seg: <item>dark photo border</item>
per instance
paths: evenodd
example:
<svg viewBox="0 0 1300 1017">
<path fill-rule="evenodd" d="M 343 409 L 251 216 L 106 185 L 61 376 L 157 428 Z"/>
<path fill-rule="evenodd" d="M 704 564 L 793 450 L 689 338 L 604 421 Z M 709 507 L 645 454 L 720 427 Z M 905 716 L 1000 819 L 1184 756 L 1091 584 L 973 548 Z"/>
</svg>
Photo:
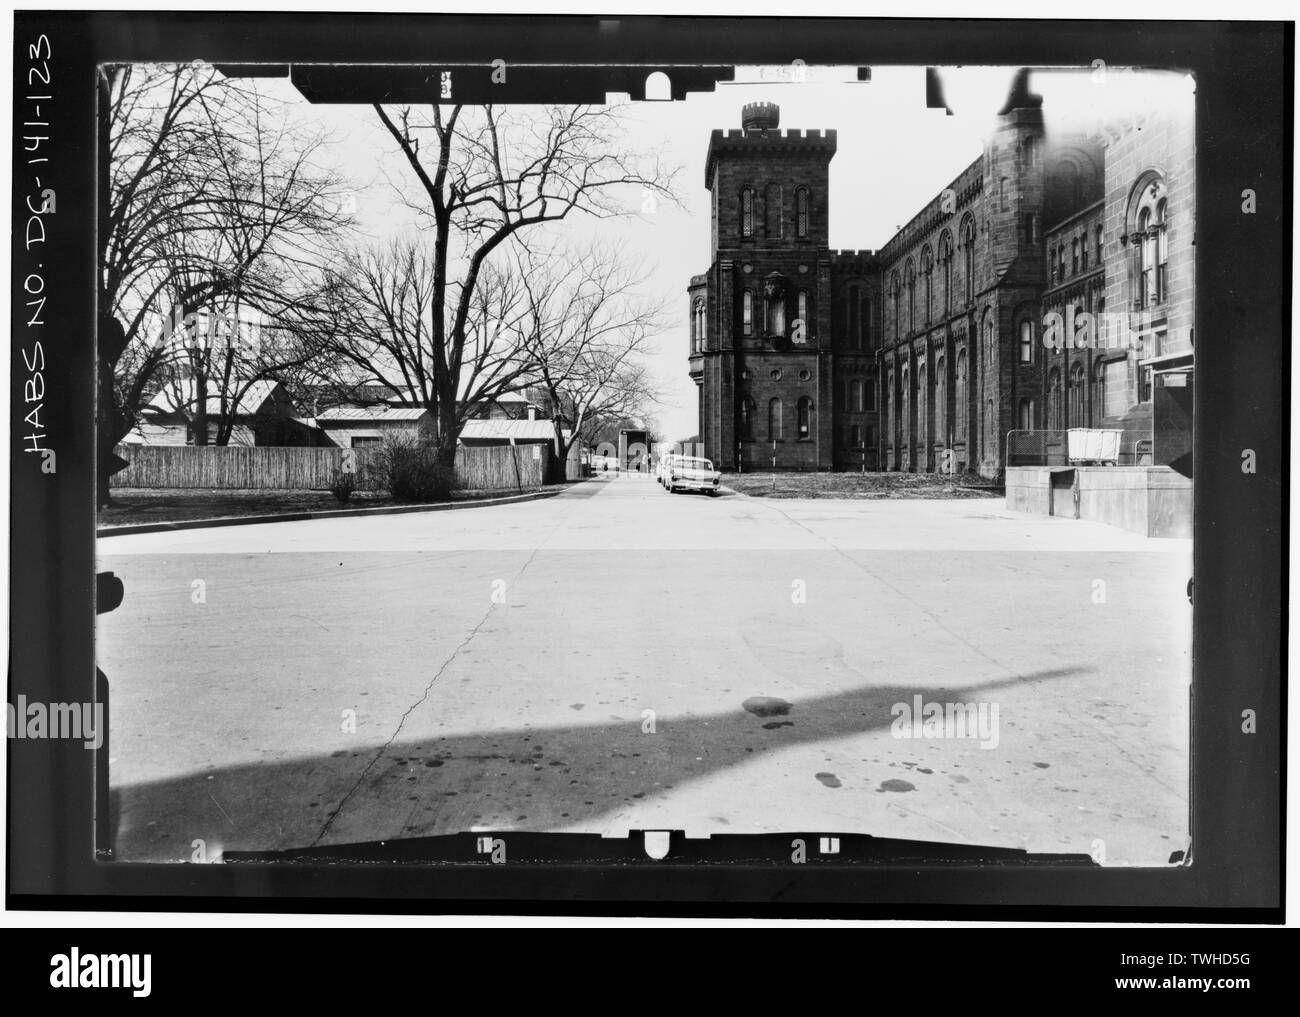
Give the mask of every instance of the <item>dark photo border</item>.
<svg viewBox="0 0 1300 1017">
<path fill-rule="evenodd" d="M 675 836 L 669 863 L 645 858 L 636 836 L 620 842 L 574 835 L 562 861 L 530 862 L 527 841 L 509 864 L 495 866 L 478 856 L 467 832 L 457 859 L 428 864 L 345 863 L 123 864 L 95 860 L 95 757 L 77 742 L 8 740 L 7 906 L 12 909 L 684 915 L 1089 921 L 1278 922 L 1283 919 L 1286 689 L 1284 682 L 1290 371 L 1294 23 L 484 16 L 20 12 L 15 19 L 12 217 L 10 701 L 85 702 L 95 689 L 95 390 L 96 66 L 103 61 L 205 61 L 215 64 L 373 63 L 538 65 L 504 101 L 576 100 L 554 88 L 627 91 L 628 69 L 695 68 L 673 82 L 716 80 L 716 70 L 742 64 L 932 65 L 973 64 L 1173 67 L 1196 75 L 1197 348 L 1192 749 L 1192 851 L 1183 864 L 1159 868 L 1110 868 L 1076 864 L 873 862 L 868 843 L 856 860 L 790 865 L 789 838 L 713 838 L 707 855 L 691 856 L 693 842 Z M 49 168 L 28 165 L 21 138 L 42 37 L 48 45 Z M 42 442 L 57 453 L 56 473 L 24 449 L 32 343 L 43 346 Z M 58 194 L 44 244 L 26 248 L 23 227 L 44 187 Z M 39 272 L 46 301 L 42 328 L 29 328 L 24 281 Z M 1255 190 L 1256 214 L 1242 212 L 1242 191 Z M 1241 470 L 1244 449 L 1255 450 L 1256 473 Z M 1243 710 L 1255 711 L 1256 733 L 1242 731 Z M 564 67 L 600 64 L 601 76 Z"/>
</svg>

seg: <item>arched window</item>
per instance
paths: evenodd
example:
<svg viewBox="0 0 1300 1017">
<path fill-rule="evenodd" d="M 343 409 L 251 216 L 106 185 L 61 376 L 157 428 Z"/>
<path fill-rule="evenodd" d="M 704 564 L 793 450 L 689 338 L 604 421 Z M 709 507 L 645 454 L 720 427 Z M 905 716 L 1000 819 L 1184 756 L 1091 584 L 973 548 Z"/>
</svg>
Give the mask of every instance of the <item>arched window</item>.
<svg viewBox="0 0 1300 1017">
<path fill-rule="evenodd" d="M 1072 274 L 1077 275 L 1080 268 L 1080 246 L 1077 237 L 1072 243 L 1072 266 L 1071 270 Z"/>
<path fill-rule="evenodd" d="M 706 318 L 705 301 L 701 298 L 697 298 L 694 304 L 694 329 L 695 343 L 694 348 L 695 352 L 702 352 L 705 348 L 707 336 L 706 331 Z"/>
<path fill-rule="evenodd" d="M 804 396 L 799 399 L 797 406 L 798 436 L 799 440 L 808 440 L 812 437 L 814 403 L 810 397 Z"/>
<path fill-rule="evenodd" d="M 895 417 L 896 396 L 894 385 L 894 374 L 891 369 L 886 379 L 887 383 L 885 405 L 885 413 L 884 432 L 889 443 L 893 445 L 893 436 L 896 432 Z"/>
<path fill-rule="evenodd" d="M 863 382 L 859 379 L 851 379 L 849 383 L 849 410 L 852 412 L 862 412 L 864 408 L 863 389 Z"/>
<path fill-rule="evenodd" d="M 965 300 L 968 304 L 974 302 L 974 284 L 975 236 L 976 232 L 973 218 L 967 217 L 963 229 L 964 269 L 965 277 Z"/>
<path fill-rule="evenodd" d="M 1164 302 L 1166 296 L 1167 226 L 1167 202 L 1163 178 L 1155 174 L 1149 174 L 1135 195 L 1130 220 L 1134 231 L 1129 239 L 1134 250 L 1138 268 L 1139 290 L 1135 301 L 1140 308 L 1154 307 Z"/>
<path fill-rule="evenodd" d="M 968 391 L 968 363 L 965 349 L 958 351 L 956 363 L 955 386 L 955 411 L 954 430 L 957 440 L 965 440 L 967 435 L 967 428 L 969 416 Z"/>
<path fill-rule="evenodd" d="M 785 304 L 784 297 L 780 295 L 774 295 L 767 298 L 767 335 L 772 336 L 783 336 L 785 332 Z"/>
<path fill-rule="evenodd" d="M 1021 322 L 1019 339 L 1020 349 L 1020 362 L 1025 363 L 1032 363 L 1033 357 L 1033 325 L 1032 320 L 1026 319 Z"/>
<path fill-rule="evenodd" d="M 900 328 L 899 299 L 900 288 L 899 277 L 896 272 L 891 276 L 890 291 L 891 298 L 894 340 L 899 340 Z"/>
<path fill-rule="evenodd" d="M 774 397 L 769 400 L 768 411 L 768 440 L 782 440 L 782 404 L 779 397 Z"/>
<path fill-rule="evenodd" d="M 869 298 L 864 297 L 860 302 L 860 325 L 862 336 L 861 344 L 863 348 L 871 348 L 872 339 L 871 332 L 871 304 Z"/>
<path fill-rule="evenodd" d="M 862 349 L 861 312 L 860 289 L 856 286 L 851 286 L 848 290 L 846 300 L 847 325 L 846 330 L 848 347 L 855 349 Z"/>
<path fill-rule="evenodd" d="M 950 313 L 952 306 L 952 269 L 953 247 L 951 235 L 946 229 L 939 240 L 939 261 L 942 267 L 943 285 L 943 305 L 945 314 Z"/>
<path fill-rule="evenodd" d="M 910 368 L 908 363 L 904 362 L 902 369 L 900 384 L 900 393 L 901 397 L 900 408 L 900 429 L 904 446 L 909 445 L 912 437 L 912 413 L 913 399 Z"/>
<path fill-rule="evenodd" d="M 1053 367 L 1049 373 L 1047 397 L 1047 430 L 1057 430 L 1062 428 L 1061 401 L 1062 397 L 1060 369 Z"/>
<path fill-rule="evenodd" d="M 917 440 L 923 443 L 929 439 L 927 428 L 928 402 L 927 371 L 925 361 L 917 364 L 916 375 L 916 394 L 915 401 L 917 417 Z"/>
<path fill-rule="evenodd" d="M 753 332 L 753 294 L 751 290 L 746 289 L 742 293 L 742 334 L 745 336 L 752 336 Z"/>
<path fill-rule="evenodd" d="M 1080 261 L 1082 270 L 1086 272 L 1089 267 L 1089 258 L 1088 239 L 1085 231 L 1075 242 L 1079 249 L 1080 253 Z"/>
<path fill-rule="evenodd" d="M 936 358 L 934 378 L 935 393 L 934 410 L 935 439 L 946 444 L 947 440 L 946 419 L 947 397 L 946 372 L 946 363 L 944 354 L 940 352 Z"/>
<path fill-rule="evenodd" d="M 1167 204 L 1166 199 L 1162 197 L 1158 202 L 1155 217 L 1158 229 L 1156 262 L 1157 262 L 1157 290 L 1161 303 L 1165 300 L 1167 289 L 1167 261 L 1168 257 Z"/>
<path fill-rule="evenodd" d="M 921 259 L 923 279 L 923 324 L 928 327 L 932 319 L 933 273 L 933 253 L 927 245 L 923 250 Z"/>
<path fill-rule="evenodd" d="M 808 296 L 807 290 L 800 289 L 797 295 L 797 317 L 803 324 L 805 340 L 811 332 L 809 319 Z"/>
<path fill-rule="evenodd" d="M 809 191 L 802 187 L 796 190 L 796 234 L 798 238 L 807 238 L 809 231 Z"/>
<path fill-rule="evenodd" d="M 1032 401 L 1028 399 L 1021 399 L 1019 403 L 1018 412 L 1018 426 L 1020 430 L 1033 430 L 1032 409 Z"/>
<path fill-rule="evenodd" d="M 1103 255 L 1103 227 L 1099 224 L 1095 230 L 1095 260 L 1098 265 L 1102 265 Z"/>
<path fill-rule="evenodd" d="M 1060 163 L 1056 173 L 1057 183 L 1061 200 L 1068 206 L 1067 211 L 1075 211 L 1082 203 L 1082 185 L 1079 167 L 1073 161 L 1065 160 Z"/>
<path fill-rule="evenodd" d="M 905 276 L 908 298 L 908 333 L 914 332 L 916 327 L 916 277 L 915 268 L 910 258 L 906 265 Z"/>
<path fill-rule="evenodd" d="M 765 236 L 769 238 L 780 238 L 782 234 L 782 190 L 779 184 L 772 183 L 767 185 L 764 196 Z"/>
<path fill-rule="evenodd" d="M 752 188 L 746 187 L 741 190 L 740 201 L 741 235 L 746 238 L 751 238 L 754 233 L 754 196 Z"/>
<path fill-rule="evenodd" d="M 752 398 L 746 397 L 742 400 L 740 409 L 741 413 L 740 430 L 742 441 L 754 441 L 754 417 L 755 406 Z"/>
<path fill-rule="evenodd" d="M 1092 385 L 1092 395 L 1093 417 L 1094 423 L 1099 424 L 1101 420 L 1106 414 L 1106 374 L 1104 362 L 1099 361 L 1093 366 Z"/>
<path fill-rule="evenodd" d="M 1087 426 L 1086 413 L 1085 371 L 1082 363 L 1076 361 L 1071 367 L 1069 377 L 1068 403 L 1070 427 L 1081 428 Z"/>
<path fill-rule="evenodd" d="M 1139 213 L 1137 224 L 1141 284 L 1140 289 L 1140 301 L 1142 307 L 1151 307 L 1157 302 L 1156 295 L 1155 261 L 1152 241 L 1149 236 L 1153 231 L 1151 227 L 1152 209 L 1142 209 Z"/>
</svg>

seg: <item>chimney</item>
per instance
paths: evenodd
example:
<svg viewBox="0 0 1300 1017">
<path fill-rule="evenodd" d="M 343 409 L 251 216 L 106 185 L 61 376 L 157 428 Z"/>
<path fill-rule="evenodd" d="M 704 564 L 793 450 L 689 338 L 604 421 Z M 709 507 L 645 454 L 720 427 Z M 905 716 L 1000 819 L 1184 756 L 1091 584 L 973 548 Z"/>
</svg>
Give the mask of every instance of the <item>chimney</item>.
<svg viewBox="0 0 1300 1017">
<path fill-rule="evenodd" d="M 745 105 L 742 110 L 742 126 L 746 133 L 775 130 L 779 127 L 780 113 L 779 106 L 770 102 L 753 102 Z"/>
</svg>

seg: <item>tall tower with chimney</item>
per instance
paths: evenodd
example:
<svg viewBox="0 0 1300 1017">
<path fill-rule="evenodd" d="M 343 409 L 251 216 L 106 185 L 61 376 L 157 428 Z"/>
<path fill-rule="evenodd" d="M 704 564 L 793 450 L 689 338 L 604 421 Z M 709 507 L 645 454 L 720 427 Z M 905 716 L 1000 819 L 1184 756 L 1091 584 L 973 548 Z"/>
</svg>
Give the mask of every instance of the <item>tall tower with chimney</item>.
<svg viewBox="0 0 1300 1017">
<path fill-rule="evenodd" d="M 836 131 L 779 131 L 780 109 L 774 103 L 760 102 L 744 106 L 740 129 L 713 130 L 706 159 L 705 184 L 711 193 L 711 263 L 707 272 L 690 279 L 690 372 L 698 388 L 700 432 L 706 455 L 722 468 L 764 469 L 807 470 L 833 468 L 836 442 L 833 423 L 832 256 L 828 248 L 829 164 L 836 151 Z"/>
</svg>

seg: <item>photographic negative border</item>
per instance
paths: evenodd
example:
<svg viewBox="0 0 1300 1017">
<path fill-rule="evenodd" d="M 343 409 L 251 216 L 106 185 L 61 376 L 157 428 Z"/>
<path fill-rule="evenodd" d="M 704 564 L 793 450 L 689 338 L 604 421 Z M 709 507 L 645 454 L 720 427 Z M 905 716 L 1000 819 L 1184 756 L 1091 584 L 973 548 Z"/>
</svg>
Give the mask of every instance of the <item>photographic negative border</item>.
<svg viewBox="0 0 1300 1017">
<path fill-rule="evenodd" d="M 1214 22 L 1135 23 L 1086 21 L 780 19 L 648 18 L 62 12 L 18 14 L 15 21 L 12 270 L 10 703 L 20 694 L 53 702 L 86 701 L 94 680 L 94 405 L 96 67 L 101 61 L 205 61 L 219 65 L 338 63 L 514 64 L 716 68 L 760 64 L 975 64 L 1179 67 L 1197 76 L 1197 321 L 1200 332 L 1196 417 L 1194 683 L 1191 780 L 1193 849 L 1187 864 L 1156 869 L 997 865 L 938 867 L 916 864 L 788 863 L 788 836 L 769 859 L 760 843 L 674 841 L 673 848 L 712 843 L 711 855 L 653 863 L 630 838 L 593 859 L 576 841 L 572 858 L 492 866 L 478 857 L 466 832 L 464 860 L 425 867 L 302 864 L 124 865 L 94 861 L 92 756 L 74 743 L 9 740 L 8 907 L 20 908 L 600 913 L 757 914 L 932 918 L 1272 921 L 1281 918 L 1286 690 L 1283 680 L 1288 435 L 1283 390 L 1290 365 L 1293 24 Z M 29 76 L 43 37 L 48 47 L 51 165 L 35 191 L 17 126 L 29 118 Z M 42 415 L 58 472 L 41 473 L 41 457 L 22 450 L 24 395 L 35 337 L 44 342 Z M 57 192 L 58 208 L 39 251 L 25 248 L 22 227 L 45 186 Z M 24 281 L 39 272 L 46 301 L 41 335 L 26 327 Z M 1241 714 L 1249 708 L 1259 717 L 1256 734 L 1242 734 Z M 1243 214 L 1241 194 L 1248 187 L 1257 194 L 1257 214 Z M 1256 452 L 1257 473 L 1241 471 L 1243 449 Z"/>
</svg>

